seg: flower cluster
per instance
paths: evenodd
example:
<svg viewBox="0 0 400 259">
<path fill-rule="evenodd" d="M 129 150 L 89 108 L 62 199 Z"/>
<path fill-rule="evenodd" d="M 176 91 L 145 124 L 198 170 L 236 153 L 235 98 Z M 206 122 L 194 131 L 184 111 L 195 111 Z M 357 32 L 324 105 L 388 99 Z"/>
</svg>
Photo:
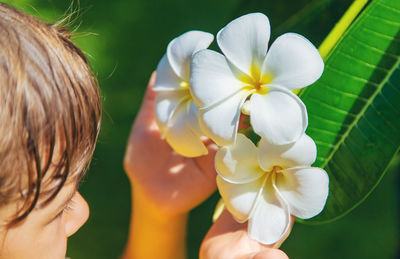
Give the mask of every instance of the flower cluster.
<svg viewBox="0 0 400 259">
<path fill-rule="evenodd" d="M 207 32 L 190 31 L 171 41 L 164 56 L 157 67 L 157 80 L 154 88 L 157 92 L 156 101 L 156 121 L 166 140 L 176 152 L 184 156 L 193 157 L 204 155 L 207 151 L 200 136 L 207 136 L 221 147 L 215 156 L 215 165 L 218 173 L 217 185 L 227 208 L 238 222 L 249 221 L 248 228 L 250 237 L 264 244 L 276 243 L 287 231 L 290 225 L 291 215 L 304 219 L 315 216 L 323 210 L 328 194 L 328 177 L 325 171 L 319 168 L 311 167 L 316 158 L 316 147 L 314 141 L 304 133 L 308 123 L 306 107 L 303 102 L 291 91 L 308 86 L 317 80 L 323 72 L 324 64 L 316 48 L 306 38 L 294 33 L 287 33 L 277 38 L 268 50 L 270 27 L 268 18 L 260 13 L 253 13 L 241 17 L 229 23 L 217 35 L 217 43 L 223 54 L 207 49 L 213 40 L 213 36 Z M 238 125 L 241 114 L 248 115 L 252 129 L 262 138 L 256 146 L 244 135 L 238 133 Z"/>
</svg>

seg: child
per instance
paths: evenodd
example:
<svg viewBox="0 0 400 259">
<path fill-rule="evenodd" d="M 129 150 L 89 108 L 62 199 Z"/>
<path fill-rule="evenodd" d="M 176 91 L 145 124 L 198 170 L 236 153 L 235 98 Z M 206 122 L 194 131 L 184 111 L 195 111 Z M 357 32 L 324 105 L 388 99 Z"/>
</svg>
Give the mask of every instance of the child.
<svg viewBox="0 0 400 259">
<path fill-rule="evenodd" d="M 88 206 L 77 190 L 80 180 L 84 174 L 93 153 L 100 126 L 101 110 L 99 94 L 97 83 L 82 52 L 68 39 L 69 33 L 60 27 L 43 23 L 11 7 L 0 3 L 0 158 L 0 217 L 2 230 L 0 234 L 1 245 L 0 258 L 65 258 L 67 238 L 77 231 L 87 219 L 89 213 Z"/>
<path fill-rule="evenodd" d="M 13 259 L 25 258 L 56 259 L 65 257 L 67 239 L 83 225 L 89 216 L 89 207 L 77 190 L 80 180 L 85 173 L 93 153 L 100 126 L 101 116 L 101 107 L 97 83 L 83 53 L 70 41 L 68 32 L 59 26 L 46 24 L 9 6 L 0 3 L 0 137 L 0 258 Z M 215 189 L 215 174 L 213 162 L 216 146 L 208 140 L 209 155 L 193 159 L 184 158 L 174 153 L 160 137 L 153 115 L 154 93 L 151 89 L 154 82 L 153 76 L 140 112 L 133 127 L 124 162 L 125 168 L 132 185 L 133 210 L 129 238 L 124 258 L 184 258 L 186 225 L 188 212 L 207 198 Z M 285 258 L 283 252 L 264 247 L 249 239 L 242 225 L 235 223 L 226 212 L 210 231 L 202 247 L 202 258 Z"/>
</svg>

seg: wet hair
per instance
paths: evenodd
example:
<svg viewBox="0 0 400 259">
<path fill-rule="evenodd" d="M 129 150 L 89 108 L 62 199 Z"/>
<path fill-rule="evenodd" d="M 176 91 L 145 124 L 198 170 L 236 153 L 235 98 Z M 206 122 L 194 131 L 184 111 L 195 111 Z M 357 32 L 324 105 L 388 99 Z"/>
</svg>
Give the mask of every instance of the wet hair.
<svg viewBox="0 0 400 259">
<path fill-rule="evenodd" d="M 36 207 L 44 205 L 53 199 L 70 179 L 78 181 L 86 171 L 92 156 L 99 131 L 101 118 L 101 104 L 97 82 L 82 51 L 70 41 L 70 35 L 67 30 L 58 25 L 47 24 L 10 6 L 0 3 L 0 168 L 0 208 L 13 202 L 22 202 L 14 216 L 5 225 L 10 226 L 23 220 Z"/>
</svg>

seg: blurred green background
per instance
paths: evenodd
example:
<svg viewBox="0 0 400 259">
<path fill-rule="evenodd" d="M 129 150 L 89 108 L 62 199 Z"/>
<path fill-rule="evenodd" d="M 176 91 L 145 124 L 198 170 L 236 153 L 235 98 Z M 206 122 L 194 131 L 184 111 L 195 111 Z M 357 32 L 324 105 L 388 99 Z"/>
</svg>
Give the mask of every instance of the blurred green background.
<svg viewBox="0 0 400 259">
<path fill-rule="evenodd" d="M 272 39 L 285 32 L 292 31 L 302 34 L 318 46 L 350 4 L 351 0 L 205 0 L 201 1 L 187 0 L 81 0 L 72 4 L 70 0 L 9 0 L 5 2 L 51 23 L 61 19 L 67 10 L 79 10 L 70 29 L 74 29 L 79 25 L 76 35 L 73 39 L 88 55 L 99 81 L 102 93 L 104 114 L 101 134 L 90 171 L 79 189 L 90 205 L 92 215 L 84 227 L 69 240 L 68 255 L 74 259 L 100 259 L 118 258 L 124 248 L 128 232 L 130 209 L 130 186 L 122 168 L 122 161 L 126 142 L 132 123 L 139 108 L 148 78 L 162 56 L 169 41 L 186 31 L 194 29 L 207 31 L 214 34 L 231 20 L 243 14 L 256 11 L 265 13 L 269 16 L 272 28 Z M 316 226 L 296 224 L 291 235 L 281 248 L 292 258 L 399 258 L 399 189 L 399 163 L 395 162 L 378 187 L 363 204 L 347 216 L 333 223 Z M 198 258 L 198 251 L 201 241 L 211 224 L 211 216 L 215 205 L 219 199 L 218 194 L 214 195 L 191 213 L 188 234 L 188 259 Z"/>
</svg>

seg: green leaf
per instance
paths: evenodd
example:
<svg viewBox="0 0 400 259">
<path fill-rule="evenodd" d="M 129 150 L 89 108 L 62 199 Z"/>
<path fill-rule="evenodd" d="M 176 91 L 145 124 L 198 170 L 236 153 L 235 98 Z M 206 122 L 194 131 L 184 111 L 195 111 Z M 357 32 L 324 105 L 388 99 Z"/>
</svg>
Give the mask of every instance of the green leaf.
<svg viewBox="0 0 400 259">
<path fill-rule="evenodd" d="M 308 108 L 309 126 L 307 132 L 316 142 L 318 150 L 317 160 L 314 165 L 323 168 L 328 172 L 330 179 L 330 192 L 325 209 L 321 214 L 306 223 L 323 223 L 335 220 L 345 215 L 357 206 L 372 192 L 383 176 L 390 162 L 398 151 L 400 146 L 400 0 L 376 0 L 371 2 L 359 17 L 343 36 L 326 60 L 324 73 L 320 80 L 303 91 L 300 96 Z"/>
<path fill-rule="evenodd" d="M 338 23 L 334 27 L 327 37 L 324 40 L 319 47 L 319 52 L 322 58 L 325 60 L 327 56 L 337 43 L 352 23 L 363 9 L 368 2 L 368 0 L 355 0 L 352 4 L 347 10 Z"/>
</svg>

